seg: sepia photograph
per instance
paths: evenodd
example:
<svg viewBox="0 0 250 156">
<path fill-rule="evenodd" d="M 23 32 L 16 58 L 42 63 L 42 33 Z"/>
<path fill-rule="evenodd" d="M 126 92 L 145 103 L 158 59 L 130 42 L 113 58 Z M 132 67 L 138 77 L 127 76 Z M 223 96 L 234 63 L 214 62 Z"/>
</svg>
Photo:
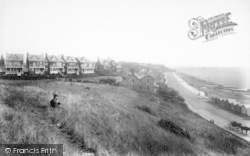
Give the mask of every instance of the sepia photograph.
<svg viewBox="0 0 250 156">
<path fill-rule="evenodd" d="M 0 156 L 250 156 L 250 1 L 246 0 L 101 0 L 0 0 Z"/>
</svg>

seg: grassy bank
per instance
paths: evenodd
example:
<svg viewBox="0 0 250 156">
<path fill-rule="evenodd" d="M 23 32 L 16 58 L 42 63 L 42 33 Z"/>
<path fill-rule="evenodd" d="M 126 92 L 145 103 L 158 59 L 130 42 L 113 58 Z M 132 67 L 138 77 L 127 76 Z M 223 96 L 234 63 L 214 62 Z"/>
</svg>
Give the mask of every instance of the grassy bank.
<svg viewBox="0 0 250 156">
<path fill-rule="evenodd" d="M 166 155 L 200 155 L 204 154 L 213 155 L 249 155 L 250 151 L 250 144 L 232 136 L 191 112 L 187 107 L 183 99 L 173 90 L 163 86 L 158 94 L 143 93 L 139 93 L 122 87 L 103 84 L 83 83 L 65 82 L 48 82 L 44 83 L 22 86 L 23 85 L 14 86 L 2 85 L 0 91 L 1 106 L 0 117 L 0 143 L 64 143 L 65 155 L 71 155 L 75 152 L 89 151 L 101 155 L 130 155 L 152 156 L 157 155 L 161 156 Z M 52 111 L 47 107 L 54 91 L 58 92 L 63 109 Z M 63 124 L 60 128 L 54 124 L 58 122 Z"/>
</svg>

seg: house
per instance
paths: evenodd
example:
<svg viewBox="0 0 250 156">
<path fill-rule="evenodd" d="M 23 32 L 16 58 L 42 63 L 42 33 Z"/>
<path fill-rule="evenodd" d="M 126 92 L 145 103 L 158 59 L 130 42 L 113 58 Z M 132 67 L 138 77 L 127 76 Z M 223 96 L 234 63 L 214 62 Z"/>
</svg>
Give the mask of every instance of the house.
<svg viewBox="0 0 250 156">
<path fill-rule="evenodd" d="M 6 53 L 6 58 L 4 63 L 5 67 L 5 74 L 12 74 L 20 76 L 21 75 L 25 72 L 23 72 L 24 55 L 22 54 L 16 54 Z"/>
<path fill-rule="evenodd" d="M 80 70 L 80 74 L 91 74 L 95 73 L 95 69 L 96 65 L 95 62 L 91 61 L 84 57 L 81 57 L 77 58 L 77 59 L 79 66 Z"/>
<path fill-rule="evenodd" d="M 107 59 L 99 59 L 99 57 L 96 63 L 96 71 L 99 72 L 104 72 L 115 73 L 116 71 L 116 62 L 113 60 L 109 58 Z"/>
<path fill-rule="evenodd" d="M 138 74 L 134 73 L 133 69 L 132 72 L 129 76 L 125 81 L 124 83 L 126 87 L 130 88 L 131 89 L 145 91 L 154 92 L 154 79 L 151 75 L 147 74 Z"/>
<path fill-rule="evenodd" d="M 1 55 L 0 62 L 0 74 L 4 74 L 5 72 L 4 64 L 4 60 L 3 55 Z"/>
<path fill-rule="evenodd" d="M 50 74 L 63 74 L 65 72 L 64 65 L 65 67 L 65 62 L 60 55 L 47 55 L 46 53 L 46 55 L 45 59 L 46 57 L 45 65 L 46 71 Z"/>
<path fill-rule="evenodd" d="M 64 57 L 64 55 L 62 58 L 65 62 L 65 67 L 64 65 L 65 69 L 65 74 L 68 75 L 72 74 L 77 75 L 79 75 L 80 71 L 79 64 L 76 58 L 74 57 L 68 56 Z"/>
<path fill-rule="evenodd" d="M 117 64 L 119 65 L 116 65 L 116 71 L 117 75 L 119 73 L 121 73 L 122 69 L 121 65 Z"/>
<path fill-rule="evenodd" d="M 243 104 L 241 107 L 241 113 L 246 115 L 249 116 L 250 116 L 250 104 Z"/>
<path fill-rule="evenodd" d="M 43 74 L 45 71 L 45 59 L 42 54 L 39 55 L 35 54 L 31 54 L 27 53 L 27 58 L 26 65 L 29 73 L 34 74 Z"/>
</svg>

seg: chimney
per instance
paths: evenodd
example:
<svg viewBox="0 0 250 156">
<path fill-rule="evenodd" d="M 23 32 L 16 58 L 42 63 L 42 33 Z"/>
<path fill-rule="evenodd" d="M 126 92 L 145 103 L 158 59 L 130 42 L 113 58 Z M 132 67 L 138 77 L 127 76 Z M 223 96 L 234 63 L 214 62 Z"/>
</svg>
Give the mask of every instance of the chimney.
<svg viewBox="0 0 250 156">
<path fill-rule="evenodd" d="M 134 69 L 131 69 L 131 74 L 134 74 Z"/>
</svg>

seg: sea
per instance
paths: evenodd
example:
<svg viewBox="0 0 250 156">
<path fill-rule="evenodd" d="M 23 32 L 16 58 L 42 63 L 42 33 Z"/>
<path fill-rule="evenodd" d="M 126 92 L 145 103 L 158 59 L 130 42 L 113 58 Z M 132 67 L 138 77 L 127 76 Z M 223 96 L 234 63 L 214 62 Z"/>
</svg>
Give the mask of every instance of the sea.
<svg viewBox="0 0 250 156">
<path fill-rule="evenodd" d="M 216 84 L 220 84 L 226 87 L 232 87 L 237 88 L 241 90 L 245 90 L 250 89 L 250 67 L 175 67 L 174 69 L 178 72 L 179 72 L 196 77 Z"/>
</svg>

